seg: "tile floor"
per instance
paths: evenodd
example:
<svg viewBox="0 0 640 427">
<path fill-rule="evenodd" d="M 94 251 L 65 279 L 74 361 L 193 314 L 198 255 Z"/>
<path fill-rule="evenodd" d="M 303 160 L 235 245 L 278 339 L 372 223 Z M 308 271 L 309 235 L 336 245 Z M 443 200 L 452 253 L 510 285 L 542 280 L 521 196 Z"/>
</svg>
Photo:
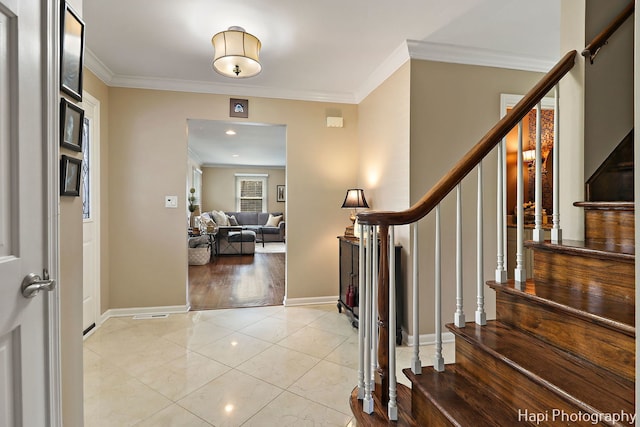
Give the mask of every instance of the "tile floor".
<svg viewBox="0 0 640 427">
<path fill-rule="evenodd" d="M 351 392 L 357 382 L 357 330 L 352 328 L 346 316 L 337 312 L 335 304 L 307 307 L 264 307 L 191 312 L 184 314 L 172 314 L 168 318 L 135 320 L 129 317 L 110 318 L 84 342 L 84 384 L 85 426 L 261 426 L 355 426 L 348 403 Z M 398 381 L 408 383 L 400 369 L 410 365 L 411 348 L 398 347 Z M 426 346 L 421 356 L 424 366 L 431 363 L 433 348 Z M 443 353 L 448 364 L 454 357 L 453 343 L 444 345 Z"/>
</svg>

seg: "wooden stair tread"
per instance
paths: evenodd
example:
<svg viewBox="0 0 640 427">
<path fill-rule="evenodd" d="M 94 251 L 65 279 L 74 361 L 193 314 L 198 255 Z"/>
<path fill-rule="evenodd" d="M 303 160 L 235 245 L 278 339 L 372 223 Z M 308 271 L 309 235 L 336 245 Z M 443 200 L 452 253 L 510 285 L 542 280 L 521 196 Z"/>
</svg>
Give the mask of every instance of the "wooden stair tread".
<svg viewBox="0 0 640 427">
<path fill-rule="evenodd" d="M 541 341 L 525 333 L 511 328 L 497 321 L 489 321 L 484 327 L 470 322 L 463 328 L 458 328 L 451 324 L 446 325 L 457 337 L 465 340 L 474 346 L 490 354 L 545 387 L 585 410 L 606 413 L 625 411 L 629 413 L 635 413 L 634 400 L 635 384 L 600 367 L 580 359 Z M 617 363 L 614 359 L 610 363 Z"/>
<path fill-rule="evenodd" d="M 622 301 L 614 301 L 601 295 L 585 293 L 573 288 L 566 287 L 543 283 L 537 283 L 532 279 L 528 279 L 524 291 L 516 289 L 514 279 L 503 284 L 488 280 L 487 285 L 493 288 L 520 295 L 523 297 L 541 304 L 546 304 L 575 316 L 583 318 L 610 328 L 618 330 L 630 336 L 635 338 L 635 304 Z"/>
<path fill-rule="evenodd" d="M 542 250 L 552 252 L 559 252 L 577 256 L 581 256 L 593 258 L 615 260 L 632 263 L 635 262 L 635 249 L 627 246 L 609 245 L 603 243 L 572 240 L 564 240 L 560 243 L 556 244 L 547 240 L 543 242 L 526 241 L 524 246 L 536 250 Z"/>
<path fill-rule="evenodd" d="M 411 407 L 411 390 L 402 384 L 397 383 L 397 396 L 398 418 L 397 422 L 389 421 L 387 414 L 387 407 L 382 405 L 374 393 L 374 412 L 371 414 L 366 414 L 362 409 L 362 401 L 358 399 L 358 387 L 356 386 L 353 390 L 350 397 L 350 402 L 351 410 L 356 419 L 357 426 L 362 427 L 379 427 L 392 425 L 402 427 L 417 427 L 418 425 L 412 416 Z"/>
<path fill-rule="evenodd" d="M 427 397 L 454 426 L 500 426 L 516 425 L 518 420 L 518 410 L 508 407 L 503 401 L 466 377 L 463 370 L 456 364 L 446 364 L 444 372 L 438 372 L 429 366 L 422 367 L 422 374 L 416 375 L 409 369 L 403 369 L 404 374 L 412 381 L 413 393 L 420 393 Z M 415 416 L 419 420 L 419 414 Z"/>
<path fill-rule="evenodd" d="M 634 210 L 634 201 L 583 201 L 581 202 L 574 202 L 573 205 L 577 207 L 582 207 L 586 209 L 597 210 L 626 210 L 630 211 Z"/>
</svg>

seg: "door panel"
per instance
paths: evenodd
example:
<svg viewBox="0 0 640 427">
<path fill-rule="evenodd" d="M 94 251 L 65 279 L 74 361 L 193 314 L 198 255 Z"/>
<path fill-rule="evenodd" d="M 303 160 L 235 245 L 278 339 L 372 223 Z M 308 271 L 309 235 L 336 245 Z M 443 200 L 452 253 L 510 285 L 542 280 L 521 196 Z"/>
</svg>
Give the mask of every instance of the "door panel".
<svg viewBox="0 0 640 427">
<path fill-rule="evenodd" d="M 20 368 L 17 363 L 15 355 L 19 345 L 19 331 L 11 331 L 0 338 L 0 425 L 7 426 L 19 425 L 16 418 L 15 404 L 16 406 L 15 398 L 19 393 L 20 388 L 19 379 L 14 379 L 13 372 L 19 372 Z M 14 345 L 17 340 L 18 345 Z"/>
<path fill-rule="evenodd" d="M 44 291 L 32 298 L 24 298 L 21 291 L 22 279 L 31 272 L 41 276 L 47 265 L 48 249 L 46 234 L 47 215 L 46 160 L 44 129 L 48 127 L 43 101 L 44 97 L 42 41 L 47 25 L 43 25 L 42 12 L 49 6 L 45 0 L 0 0 L 0 421 L 3 426 L 47 426 L 52 424 L 49 413 L 49 351 L 47 306 L 49 295 Z"/>
</svg>

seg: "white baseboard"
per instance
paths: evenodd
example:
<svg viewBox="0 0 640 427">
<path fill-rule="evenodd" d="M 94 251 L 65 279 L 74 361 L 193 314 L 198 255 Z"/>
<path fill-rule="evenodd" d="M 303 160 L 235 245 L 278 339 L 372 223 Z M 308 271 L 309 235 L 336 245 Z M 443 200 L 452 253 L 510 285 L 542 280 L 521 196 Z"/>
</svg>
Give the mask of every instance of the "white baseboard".
<svg viewBox="0 0 640 427">
<path fill-rule="evenodd" d="M 418 336 L 419 341 L 419 345 L 430 345 L 435 344 L 435 334 L 422 334 Z M 404 330 L 402 331 L 403 341 L 402 339 L 403 344 L 409 346 L 413 346 L 415 341 L 413 335 L 408 335 Z M 449 332 L 444 332 L 442 335 L 442 342 L 445 343 L 451 342 L 455 342 L 455 337 L 453 333 Z"/>
<path fill-rule="evenodd" d="M 185 313 L 189 311 L 189 305 L 185 305 L 183 306 L 170 306 L 148 307 L 122 308 L 118 309 L 108 309 L 100 318 L 100 324 L 101 324 L 108 319 L 114 317 L 132 317 L 138 315 L 168 314 L 177 313 Z"/>
<path fill-rule="evenodd" d="M 313 305 L 322 304 L 331 304 L 329 303 L 337 304 L 339 297 L 337 296 L 316 297 L 298 298 L 286 298 L 286 295 L 283 302 L 284 307 L 295 306 Z"/>
</svg>

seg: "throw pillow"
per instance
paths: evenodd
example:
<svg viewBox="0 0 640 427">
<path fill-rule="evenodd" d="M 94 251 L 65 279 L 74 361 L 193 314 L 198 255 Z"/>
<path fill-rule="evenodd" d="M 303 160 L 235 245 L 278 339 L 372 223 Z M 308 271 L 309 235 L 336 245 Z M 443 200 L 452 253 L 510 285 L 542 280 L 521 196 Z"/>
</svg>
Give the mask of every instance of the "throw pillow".
<svg viewBox="0 0 640 427">
<path fill-rule="evenodd" d="M 221 211 L 215 211 L 215 210 L 210 212 L 213 219 L 218 226 L 228 226 L 229 224 L 225 213 Z"/>
<path fill-rule="evenodd" d="M 227 216 L 228 221 L 231 226 L 239 226 L 239 224 L 237 220 L 234 215 L 230 216 Z"/>
<path fill-rule="evenodd" d="M 280 222 L 282 219 L 282 215 L 276 216 L 269 214 L 269 216 L 266 224 L 264 224 L 268 227 L 277 227 Z"/>
</svg>

